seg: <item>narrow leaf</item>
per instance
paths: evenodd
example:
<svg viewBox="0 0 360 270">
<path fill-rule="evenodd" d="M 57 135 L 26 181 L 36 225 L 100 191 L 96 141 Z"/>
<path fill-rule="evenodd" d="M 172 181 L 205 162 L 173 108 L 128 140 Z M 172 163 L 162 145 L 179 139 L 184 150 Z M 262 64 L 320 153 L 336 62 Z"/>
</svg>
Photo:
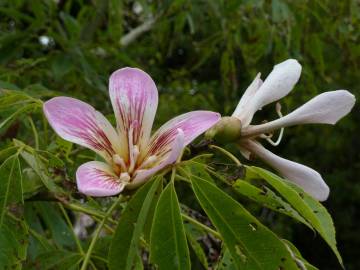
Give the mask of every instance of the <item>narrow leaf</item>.
<svg viewBox="0 0 360 270">
<path fill-rule="evenodd" d="M 148 216 L 152 214 L 150 210 L 152 204 L 156 204 L 162 189 L 162 178 L 160 177 L 153 181 L 149 181 L 142 187 L 135 194 L 127 205 L 123 213 L 122 214 L 111 243 L 108 259 L 109 263 L 109 269 L 120 269 L 129 270 L 134 268 L 137 263 L 139 255 L 139 241 L 144 228 L 144 226 Z"/>
<path fill-rule="evenodd" d="M 283 214 L 287 215 L 304 224 L 312 229 L 312 226 L 307 222 L 305 220 L 292 206 L 277 195 L 271 190 L 264 186 L 264 190 L 263 190 L 253 185 L 248 182 L 241 180 L 237 180 L 233 185 L 234 190 L 238 193 L 257 203 L 261 204 L 263 206 Z"/>
<path fill-rule="evenodd" d="M 173 183 L 169 183 L 161 195 L 155 211 L 155 214 L 152 227 L 150 245 L 150 261 L 156 265 L 158 270 L 165 270 L 172 269 L 185 270 L 190 269 L 189 251 L 188 248 L 183 224 L 180 212 L 179 204 Z"/>
<path fill-rule="evenodd" d="M 240 269 L 249 269 L 253 270 L 260 269 L 297 269 L 296 265 L 286 247 L 276 235 L 263 225 L 254 217 L 240 204 L 228 195 L 212 184 L 207 181 L 197 178 L 191 178 L 193 189 L 199 202 L 217 229 L 220 233 L 234 260 L 235 265 Z"/>
<path fill-rule="evenodd" d="M 332 249 L 341 265 L 343 266 L 341 255 L 337 249 L 334 224 L 330 215 L 320 202 L 319 202 L 306 193 L 297 186 L 282 178 L 264 169 L 256 167 L 249 167 L 249 169 L 256 173 L 282 195 L 292 206 L 295 209 L 303 216 L 322 237 Z"/>
</svg>

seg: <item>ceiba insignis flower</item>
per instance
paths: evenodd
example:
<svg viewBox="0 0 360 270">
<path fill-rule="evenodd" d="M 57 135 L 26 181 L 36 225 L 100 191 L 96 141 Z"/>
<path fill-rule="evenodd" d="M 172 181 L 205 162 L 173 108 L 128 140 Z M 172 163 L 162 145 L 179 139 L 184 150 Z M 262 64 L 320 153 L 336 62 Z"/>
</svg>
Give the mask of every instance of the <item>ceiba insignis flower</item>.
<svg viewBox="0 0 360 270">
<path fill-rule="evenodd" d="M 216 123 L 221 118 L 218 113 L 207 111 L 195 111 L 183 114 L 167 122 L 151 136 L 151 131 L 158 103 L 158 92 L 155 84 L 148 74 L 138 68 L 124 68 L 116 71 L 110 76 L 109 83 L 110 98 L 115 114 L 117 125 L 116 131 L 103 115 L 88 104 L 76 99 L 68 97 L 56 97 L 44 103 L 44 112 L 50 124 L 58 135 L 64 139 L 91 149 L 104 158 L 106 162 L 96 161 L 91 161 L 82 165 L 77 169 L 76 176 L 77 185 L 80 192 L 92 196 L 110 196 L 118 194 L 125 188 L 136 188 L 154 174 L 168 165 L 175 163 L 183 148 L 198 136 Z"/>
<path fill-rule="evenodd" d="M 278 144 L 282 136 L 284 127 L 302 124 L 312 124 L 317 123 L 330 124 L 334 124 L 344 116 L 350 112 L 355 103 L 355 96 L 345 90 L 340 90 L 325 92 L 315 97 L 294 111 L 285 116 L 281 115 L 279 103 L 277 106 L 277 111 L 280 117 L 279 119 L 259 125 L 250 125 L 255 113 L 264 106 L 280 99 L 287 95 L 293 88 L 299 79 L 301 72 L 301 66 L 295 59 L 289 59 L 275 66 L 264 82 L 260 78 L 260 73 L 256 76 L 254 80 L 246 90 L 235 110 L 232 117 L 223 118 L 218 124 L 208 131 L 208 136 L 213 137 L 216 135 L 225 137 L 231 141 L 237 141 L 241 152 L 245 158 L 249 159 L 251 155 L 257 156 L 275 169 L 284 177 L 300 186 L 308 193 L 318 200 L 322 201 L 326 200 L 329 194 L 329 188 L 318 172 L 304 165 L 281 158 L 263 147 L 258 139 L 265 139 L 274 145 Z M 280 128 L 280 134 L 279 139 L 276 143 L 271 140 L 271 134 Z"/>
</svg>

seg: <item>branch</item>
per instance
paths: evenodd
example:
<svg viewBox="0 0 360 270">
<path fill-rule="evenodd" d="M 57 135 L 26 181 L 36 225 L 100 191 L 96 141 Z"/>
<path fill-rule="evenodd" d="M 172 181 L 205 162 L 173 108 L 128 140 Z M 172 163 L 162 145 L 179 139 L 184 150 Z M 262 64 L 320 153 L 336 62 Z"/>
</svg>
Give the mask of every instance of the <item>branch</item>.
<svg viewBox="0 0 360 270">
<path fill-rule="evenodd" d="M 123 36 L 120 40 L 120 44 L 125 47 L 132 43 L 134 41 L 140 36 L 144 33 L 150 30 L 153 26 L 156 20 L 156 18 L 150 18 L 150 19 L 146 21 L 140 25 L 133 29 L 128 33 Z"/>
</svg>

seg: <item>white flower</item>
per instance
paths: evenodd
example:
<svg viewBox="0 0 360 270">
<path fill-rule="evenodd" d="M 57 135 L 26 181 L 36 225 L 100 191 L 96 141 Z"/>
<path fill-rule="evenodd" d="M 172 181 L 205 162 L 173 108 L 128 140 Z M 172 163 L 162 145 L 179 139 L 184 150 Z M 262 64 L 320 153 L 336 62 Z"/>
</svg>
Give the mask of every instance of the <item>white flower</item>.
<svg viewBox="0 0 360 270">
<path fill-rule="evenodd" d="M 277 108 L 280 118 L 273 121 L 258 125 L 250 125 L 256 111 L 260 109 L 264 106 L 280 99 L 287 95 L 293 88 L 299 79 L 301 72 L 301 66 L 295 59 L 289 59 L 275 66 L 264 82 L 260 78 L 260 74 L 257 75 L 245 92 L 232 116 L 240 120 L 241 124 L 241 129 L 239 143 L 241 152 L 246 158 L 250 158 L 250 154 L 257 156 L 275 169 L 284 177 L 300 186 L 308 193 L 320 201 L 326 200 L 329 194 L 329 188 L 324 181 L 319 173 L 308 167 L 282 158 L 272 153 L 266 149 L 260 144 L 259 139 L 265 139 L 276 146 L 280 141 L 284 127 L 302 124 L 313 124 L 317 123 L 330 124 L 334 124 L 344 116 L 350 112 L 355 103 L 355 97 L 349 92 L 345 90 L 340 90 L 325 92 L 315 97 L 294 111 L 282 117 L 279 105 Z M 272 134 L 277 129 L 281 129 L 279 141 L 273 142 L 268 134 Z"/>
</svg>

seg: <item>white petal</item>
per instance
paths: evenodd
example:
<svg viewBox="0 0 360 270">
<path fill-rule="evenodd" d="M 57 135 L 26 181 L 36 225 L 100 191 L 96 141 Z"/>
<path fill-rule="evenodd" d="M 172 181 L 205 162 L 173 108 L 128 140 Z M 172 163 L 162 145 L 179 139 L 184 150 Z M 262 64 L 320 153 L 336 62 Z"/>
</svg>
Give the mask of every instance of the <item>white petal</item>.
<svg viewBox="0 0 360 270">
<path fill-rule="evenodd" d="M 242 127 L 249 125 L 256 111 L 260 109 L 264 106 L 280 99 L 287 95 L 293 88 L 299 79 L 301 72 L 301 66 L 295 59 L 289 59 L 277 65 L 275 65 L 272 71 L 265 80 L 261 86 L 257 91 L 245 108 L 242 113 Z"/>
<path fill-rule="evenodd" d="M 245 136 L 252 136 L 270 132 L 279 128 L 301 124 L 313 124 L 317 123 L 330 124 L 334 124 L 339 120 L 350 112 L 355 103 L 355 97 L 349 92 L 345 90 L 337 90 L 323 93 L 315 97 L 291 113 L 283 117 L 273 121 L 260 125 L 251 126 L 243 130 L 242 135 Z"/>
<path fill-rule="evenodd" d="M 253 81 L 245 91 L 238 104 L 232 116 L 239 118 L 242 122 L 243 112 L 244 110 L 248 105 L 250 101 L 253 97 L 262 84 L 263 83 L 260 77 L 262 75 L 259 72 Z"/>
<path fill-rule="evenodd" d="M 267 163 L 280 173 L 282 176 L 300 186 L 306 192 L 311 195 L 316 199 L 320 201 L 324 201 L 328 198 L 329 194 L 329 188 L 322 178 L 320 174 L 314 170 L 308 167 L 303 165 L 280 157 L 265 149 L 260 143 L 248 140 L 243 142 L 243 146 Z"/>
<path fill-rule="evenodd" d="M 111 196 L 115 195 L 119 193 L 123 190 L 127 183 L 121 183 L 118 178 L 114 173 L 111 167 L 105 163 L 97 161 L 93 161 L 82 164 L 79 168 L 76 173 L 76 179 L 78 188 L 80 192 L 90 196 L 102 197 L 107 196 Z"/>
<path fill-rule="evenodd" d="M 136 173 L 135 177 L 130 184 L 128 184 L 127 188 L 134 188 L 138 186 L 148 179 L 157 172 L 164 168 L 168 165 L 175 163 L 177 159 L 181 153 L 185 145 L 185 138 L 184 133 L 180 128 L 179 130 L 178 128 L 176 137 L 172 144 L 170 151 L 157 165 L 149 169 L 137 170 Z"/>
</svg>

